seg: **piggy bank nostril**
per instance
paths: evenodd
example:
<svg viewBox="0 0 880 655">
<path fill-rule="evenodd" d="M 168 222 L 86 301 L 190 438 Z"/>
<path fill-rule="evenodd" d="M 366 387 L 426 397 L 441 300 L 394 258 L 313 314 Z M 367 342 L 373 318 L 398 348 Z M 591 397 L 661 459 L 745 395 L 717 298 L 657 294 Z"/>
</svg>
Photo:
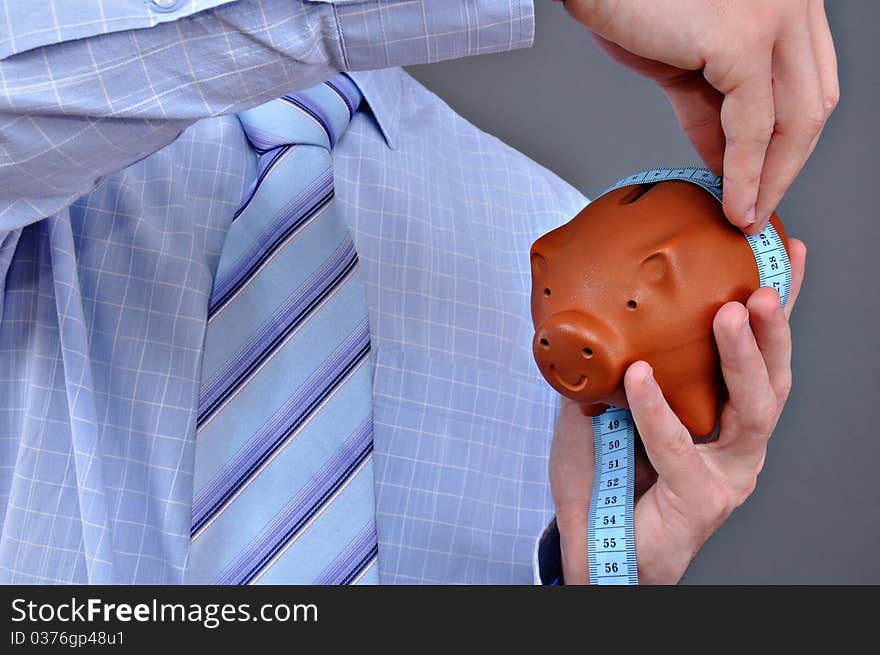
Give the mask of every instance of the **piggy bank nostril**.
<svg viewBox="0 0 880 655">
<path fill-rule="evenodd" d="M 583 357 L 588 359 L 593 357 L 593 351 L 590 347 L 586 347 L 582 349 L 582 351 Z"/>
<path fill-rule="evenodd" d="M 550 347 L 550 343 L 548 339 L 544 338 L 541 338 L 539 342 L 543 348 L 544 347 L 546 349 Z"/>
</svg>

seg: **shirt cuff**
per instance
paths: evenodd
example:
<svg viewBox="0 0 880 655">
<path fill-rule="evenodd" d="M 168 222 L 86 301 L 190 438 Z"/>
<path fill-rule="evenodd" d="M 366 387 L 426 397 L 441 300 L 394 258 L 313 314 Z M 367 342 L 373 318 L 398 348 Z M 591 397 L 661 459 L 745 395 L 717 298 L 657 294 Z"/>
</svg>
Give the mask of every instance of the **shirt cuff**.
<svg viewBox="0 0 880 655">
<path fill-rule="evenodd" d="M 373 0 L 361 2 L 342 2 L 336 1 L 333 5 L 338 25 L 346 70 L 352 71 L 427 63 L 448 59 L 504 51 L 531 46 L 534 36 L 534 14 L 532 0 L 465 0 L 458 2 L 430 0 L 422 2 L 396 2 L 389 0 Z"/>
<path fill-rule="evenodd" d="M 564 581 L 561 560 L 560 538 L 555 515 L 545 528 L 536 542 L 533 557 L 533 565 L 534 585 L 563 585 Z"/>
</svg>

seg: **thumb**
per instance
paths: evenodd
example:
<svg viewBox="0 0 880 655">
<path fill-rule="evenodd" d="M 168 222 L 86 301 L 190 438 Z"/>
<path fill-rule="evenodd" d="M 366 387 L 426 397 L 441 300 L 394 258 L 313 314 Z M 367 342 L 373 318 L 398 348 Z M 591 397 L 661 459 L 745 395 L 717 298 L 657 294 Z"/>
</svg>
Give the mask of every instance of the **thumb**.
<svg viewBox="0 0 880 655">
<path fill-rule="evenodd" d="M 710 475 L 705 463 L 696 448 L 688 431 L 671 409 L 663 396 L 659 386 L 654 378 L 652 368 L 645 362 L 636 362 L 630 366 L 625 375 L 624 381 L 628 403 L 649 459 L 660 477 L 671 490 L 681 497 L 685 497 L 694 492 L 699 493 L 699 484 Z"/>
</svg>

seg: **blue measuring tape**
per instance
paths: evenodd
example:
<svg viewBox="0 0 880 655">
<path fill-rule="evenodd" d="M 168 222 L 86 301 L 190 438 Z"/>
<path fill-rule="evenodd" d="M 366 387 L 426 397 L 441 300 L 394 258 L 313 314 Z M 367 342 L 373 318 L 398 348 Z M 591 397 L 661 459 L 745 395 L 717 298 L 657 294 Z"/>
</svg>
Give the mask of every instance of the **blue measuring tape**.
<svg viewBox="0 0 880 655">
<path fill-rule="evenodd" d="M 591 584 L 637 585 L 638 579 L 635 543 L 634 507 L 635 454 L 634 449 L 636 427 L 629 409 L 612 408 L 593 418 L 595 453 L 595 473 L 588 520 L 588 564 Z M 772 287 L 778 292 L 784 307 L 791 292 L 791 265 L 781 238 L 770 223 L 759 235 L 746 236 L 755 258 L 759 273 L 760 286 Z M 627 186 L 674 180 L 686 181 L 700 186 L 722 202 L 722 180 L 706 168 L 652 168 L 623 178 L 602 194 Z"/>
</svg>

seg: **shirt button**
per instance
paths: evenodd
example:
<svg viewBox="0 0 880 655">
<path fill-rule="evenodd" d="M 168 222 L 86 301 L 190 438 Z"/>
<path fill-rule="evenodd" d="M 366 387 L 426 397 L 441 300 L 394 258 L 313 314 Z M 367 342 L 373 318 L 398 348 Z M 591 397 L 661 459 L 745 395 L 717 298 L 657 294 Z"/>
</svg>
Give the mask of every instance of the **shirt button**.
<svg viewBox="0 0 880 655">
<path fill-rule="evenodd" d="M 152 4 L 161 9 L 170 9 L 175 6 L 178 2 L 178 0 L 151 0 Z"/>
</svg>

